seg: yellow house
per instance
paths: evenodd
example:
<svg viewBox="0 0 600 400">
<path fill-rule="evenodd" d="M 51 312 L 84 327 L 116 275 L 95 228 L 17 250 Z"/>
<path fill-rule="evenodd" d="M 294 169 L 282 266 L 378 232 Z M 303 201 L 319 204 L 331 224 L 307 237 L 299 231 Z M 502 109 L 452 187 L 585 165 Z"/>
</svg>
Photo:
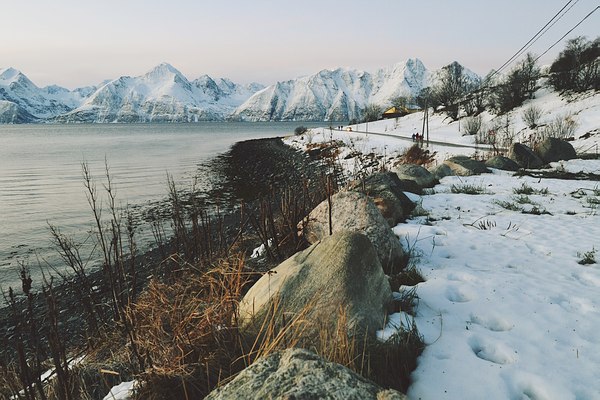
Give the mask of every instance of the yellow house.
<svg viewBox="0 0 600 400">
<path fill-rule="evenodd" d="M 396 118 L 401 117 L 408 114 L 410 112 L 404 107 L 391 107 L 391 108 L 387 110 L 382 114 L 382 118 L 387 119 L 392 118 Z"/>
</svg>

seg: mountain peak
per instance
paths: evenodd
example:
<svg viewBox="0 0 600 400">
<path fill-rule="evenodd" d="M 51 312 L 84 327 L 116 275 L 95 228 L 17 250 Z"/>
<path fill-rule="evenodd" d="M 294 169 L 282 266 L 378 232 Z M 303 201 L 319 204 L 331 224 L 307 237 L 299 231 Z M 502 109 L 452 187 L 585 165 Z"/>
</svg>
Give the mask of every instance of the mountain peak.
<svg viewBox="0 0 600 400">
<path fill-rule="evenodd" d="M 7 67 L 9 68 L 0 69 L 0 80 L 10 82 L 16 80 L 23 75 L 21 72 L 11 67 Z"/>
<path fill-rule="evenodd" d="M 177 77 L 181 78 L 186 81 L 187 81 L 183 74 L 169 63 L 164 62 L 159 64 L 145 74 L 144 77 L 154 80 L 157 79 L 163 79 L 169 77 Z"/>
</svg>

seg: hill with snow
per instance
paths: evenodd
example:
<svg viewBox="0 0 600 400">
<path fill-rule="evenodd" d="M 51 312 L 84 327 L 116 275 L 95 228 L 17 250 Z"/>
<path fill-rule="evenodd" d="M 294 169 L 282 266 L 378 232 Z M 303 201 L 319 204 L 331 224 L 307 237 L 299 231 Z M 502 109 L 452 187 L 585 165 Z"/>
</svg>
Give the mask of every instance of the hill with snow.
<svg viewBox="0 0 600 400">
<path fill-rule="evenodd" d="M 101 86 L 85 100 L 81 106 L 56 118 L 56 122 L 92 122 L 96 123 L 117 122 L 129 123 L 134 122 L 190 122 L 222 120 L 256 91 L 262 89 L 262 85 L 254 84 L 243 86 L 226 79 L 215 80 L 206 75 L 190 82 L 182 73 L 168 63 L 162 63 L 140 77 L 122 77 L 108 82 Z"/>
<path fill-rule="evenodd" d="M 232 120 L 243 121 L 344 121 L 362 118 L 363 109 L 371 103 L 385 108 L 398 96 L 414 97 L 425 87 L 434 84 L 439 77 L 439 71 L 429 71 L 419 59 L 410 59 L 371 73 L 349 68 L 339 68 L 332 70 L 323 70 L 313 75 L 276 83 L 268 87 L 255 83 L 247 85 L 237 84 L 228 79 L 214 79 L 207 75 L 191 81 L 175 68 L 167 63 L 162 63 L 143 75 L 135 77 L 125 76 L 106 81 L 97 86 L 76 89 L 72 91 L 56 86 L 39 88 L 22 73 L 12 68 L 0 69 L 0 123 L 52 122 L 67 123 L 79 122 L 96 123 L 120 122 L 124 123 L 141 122 L 183 122 Z M 470 73 L 471 79 L 478 79 L 477 75 Z"/>
<path fill-rule="evenodd" d="M 600 365 L 598 330 L 600 326 L 600 259 L 598 255 L 600 232 L 598 215 L 600 162 L 597 158 L 600 141 L 600 92 L 592 91 L 566 96 L 551 90 L 542 81 L 533 98 L 501 117 L 484 111 L 481 115 L 484 133 L 495 126 L 516 141 L 533 145 L 546 127 L 558 120 L 569 120 L 575 123 L 570 142 L 579 154 L 587 153 L 587 158 L 551 163 L 544 171 L 557 173 L 556 178 L 536 170 L 517 175 L 512 172 L 492 169 L 491 173 L 471 176 L 447 176 L 423 195 L 408 194 L 421 210 L 413 218 L 392 228 L 402 244 L 413 254 L 416 267 L 426 280 L 414 286 L 402 286 L 399 291 L 418 295 L 414 316 L 401 311 L 390 315 L 386 328 L 377 333 L 385 341 L 399 330 L 409 330 L 416 326 L 426 345 L 411 376 L 412 381 L 407 394 L 409 399 L 600 399 L 600 381 L 594 376 Z M 321 128 L 285 139 L 287 143 L 300 149 L 331 141 L 340 147 L 337 158 L 350 179 L 374 157 L 379 161 L 371 168 L 393 170 L 393 164 L 410 147 L 416 144 L 411 135 L 423 129 L 423 111 L 403 117 L 349 126 L 352 131 Z M 454 155 L 489 157 L 490 147 L 476 143 L 476 135 L 465 135 L 465 118 L 456 122 L 439 112 L 429 117 L 429 140 L 418 144 L 436 155 L 433 166 Z M 538 126 L 532 127 L 523 121 L 524 111 L 533 106 L 542 111 Z M 580 180 L 558 179 L 564 172 L 579 174 Z M 472 194 L 465 188 L 476 188 L 479 194 Z"/>
<path fill-rule="evenodd" d="M 387 68 L 383 68 L 373 73 L 347 68 L 340 68 L 332 70 L 323 70 L 313 75 L 283 82 L 279 82 L 257 93 L 240 106 L 230 118 L 235 120 L 254 121 L 286 120 L 309 121 L 344 121 L 362 118 L 362 111 L 366 105 L 371 103 L 383 106 L 390 104 L 392 99 L 399 96 L 409 96 L 413 97 L 429 84 L 430 73 L 419 59 L 410 59 Z"/>
<path fill-rule="evenodd" d="M 13 68 L 0 69 L 0 123 L 26 123 L 49 119 L 68 112 L 81 104 L 83 100 L 92 92 L 94 88 L 83 88 L 72 91 L 55 85 L 42 88 L 38 87 L 21 72 Z"/>
</svg>

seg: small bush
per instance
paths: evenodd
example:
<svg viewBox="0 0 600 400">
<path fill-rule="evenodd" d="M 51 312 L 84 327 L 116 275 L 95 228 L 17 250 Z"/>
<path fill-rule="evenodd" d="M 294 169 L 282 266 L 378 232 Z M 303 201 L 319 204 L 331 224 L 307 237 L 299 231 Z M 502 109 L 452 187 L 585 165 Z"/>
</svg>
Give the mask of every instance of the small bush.
<svg viewBox="0 0 600 400">
<path fill-rule="evenodd" d="M 596 262 L 595 256 L 597 251 L 596 249 L 592 248 L 592 250 L 584 253 L 583 254 L 579 253 L 577 254 L 580 259 L 578 262 L 581 265 L 586 265 L 595 264 Z"/>
<path fill-rule="evenodd" d="M 522 114 L 522 118 L 524 123 L 531 129 L 537 127 L 540 119 L 543 113 L 541 109 L 538 107 L 531 105 L 524 110 Z"/>
<path fill-rule="evenodd" d="M 482 129 L 483 124 L 482 122 L 482 118 L 479 114 L 478 116 L 470 117 L 469 117 L 465 119 L 463 124 L 464 130 L 464 135 L 475 135 L 479 134 Z"/>
<path fill-rule="evenodd" d="M 425 166 L 429 165 L 435 161 L 436 152 L 431 153 L 429 150 L 423 148 L 416 144 L 407 149 L 400 157 L 400 164 L 415 164 Z"/>
<path fill-rule="evenodd" d="M 546 138 L 555 138 L 564 140 L 573 137 L 578 126 L 572 115 L 566 115 L 564 116 L 559 116 L 557 117 L 541 131 L 540 141 Z"/>
</svg>

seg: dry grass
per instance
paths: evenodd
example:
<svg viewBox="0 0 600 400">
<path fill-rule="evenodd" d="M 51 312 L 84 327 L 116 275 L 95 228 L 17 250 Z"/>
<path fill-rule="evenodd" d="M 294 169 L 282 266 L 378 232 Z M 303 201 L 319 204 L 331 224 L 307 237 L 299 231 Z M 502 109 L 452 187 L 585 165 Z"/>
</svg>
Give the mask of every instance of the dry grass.
<svg viewBox="0 0 600 400">
<path fill-rule="evenodd" d="M 431 153 L 428 149 L 425 149 L 417 144 L 414 144 L 403 153 L 400 158 L 399 164 L 415 164 L 425 166 L 431 165 L 435 160 L 436 152 Z"/>
<path fill-rule="evenodd" d="M 199 274 L 188 272 L 169 284 L 152 281 L 147 290 L 130 312 L 135 321 L 137 346 L 150 367 L 140 376 L 144 384 L 138 398 L 151 399 L 186 398 L 200 398 L 205 396 L 224 379 L 236 373 L 245 366 L 238 358 L 242 352 L 236 317 L 237 304 L 248 276 L 244 269 L 243 257 L 238 255 L 226 258 L 217 263 L 205 273 Z"/>
</svg>

